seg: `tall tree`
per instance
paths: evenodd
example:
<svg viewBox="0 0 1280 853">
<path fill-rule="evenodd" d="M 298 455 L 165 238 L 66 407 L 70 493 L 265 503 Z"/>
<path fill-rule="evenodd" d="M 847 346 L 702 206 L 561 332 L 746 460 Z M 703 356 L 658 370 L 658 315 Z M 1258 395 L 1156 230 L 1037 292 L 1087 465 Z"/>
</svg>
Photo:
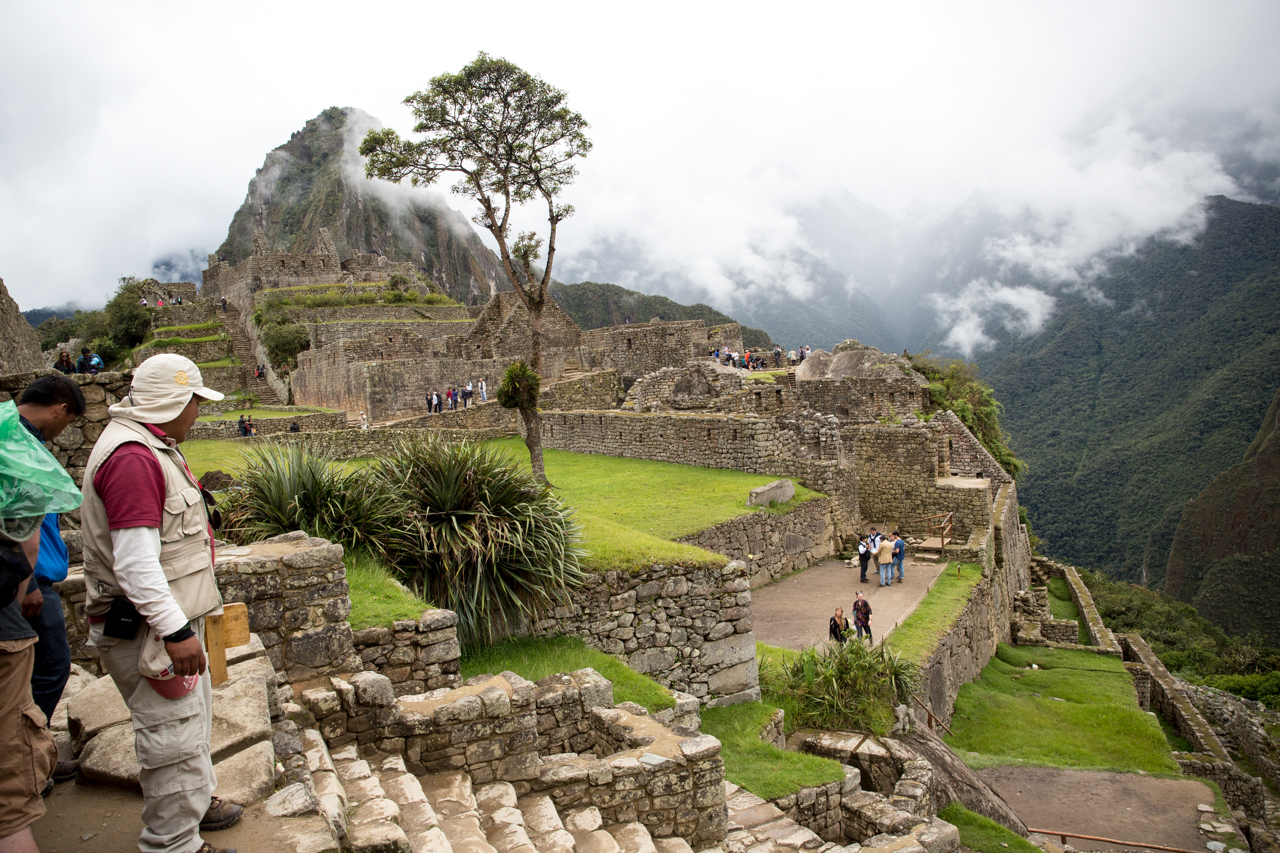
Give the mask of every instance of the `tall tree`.
<svg viewBox="0 0 1280 853">
<path fill-rule="evenodd" d="M 584 132 L 588 125 L 581 115 L 565 106 L 566 94 L 510 62 L 483 53 L 457 73 L 433 77 L 428 88 L 404 99 L 418 121 L 413 131 L 425 137 L 417 141 L 402 139 L 393 129 L 372 130 L 361 143 L 360 152 L 367 157 L 366 175 L 399 183 L 407 177 L 414 186 L 433 185 L 447 173 L 458 175 L 451 192 L 474 199 L 481 208 L 474 221 L 494 236 L 508 280 L 528 312 L 531 343 L 529 367 L 540 373 L 542 356 L 542 312 L 548 300 L 558 224 L 573 213 L 572 206 L 557 201 L 561 192 L 577 175 L 575 161 L 592 149 Z M 543 239 L 534 231 L 521 232 L 511 241 L 511 216 L 514 206 L 539 200 L 546 204 L 548 221 L 545 264 L 539 276 L 533 265 L 542 257 Z M 520 407 L 534 475 L 545 482 L 537 405 Z"/>
</svg>

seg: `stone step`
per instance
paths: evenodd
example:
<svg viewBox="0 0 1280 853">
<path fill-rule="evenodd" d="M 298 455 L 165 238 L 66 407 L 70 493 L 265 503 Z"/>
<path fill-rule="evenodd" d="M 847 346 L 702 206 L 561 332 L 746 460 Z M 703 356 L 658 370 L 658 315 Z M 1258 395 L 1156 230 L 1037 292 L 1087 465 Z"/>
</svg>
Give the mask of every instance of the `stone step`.
<svg viewBox="0 0 1280 853">
<path fill-rule="evenodd" d="M 574 837 L 566 830 L 553 802 L 549 796 L 542 794 L 533 794 L 519 799 L 517 805 L 521 812 L 525 822 L 525 827 L 538 853 L 573 853 L 575 844 Z"/>
<path fill-rule="evenodd" d="M 639 822 L 632 822 L 607 827 L 608 833 L 613 836 L 618 845 L 620 853 L 659 853 L 647 828 Z"/>
</svg>

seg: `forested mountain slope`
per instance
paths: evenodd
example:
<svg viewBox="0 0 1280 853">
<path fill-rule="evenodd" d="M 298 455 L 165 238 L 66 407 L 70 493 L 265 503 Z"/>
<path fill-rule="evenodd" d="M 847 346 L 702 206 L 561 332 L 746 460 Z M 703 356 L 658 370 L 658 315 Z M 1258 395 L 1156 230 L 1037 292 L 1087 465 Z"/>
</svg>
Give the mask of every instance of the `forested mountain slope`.
<svg viewBox="0 0 1280 853">
<path fill-rule="evenodd" d="M 720 325 L 737 321 L 701 303 L 687 306 L 675 302 L 664 296 L 648 295 L 612 284 L 588 282 L 567 285 L 552 283 L 550 294 L 583 330 L 627 323 L 643 323 L 657 317 L 664 321 L 687 320 L 702 320 L 709 325 Z M 751 351 L 760 348 L 772 348 L 772 342 L 765 331 L 743 326 L 743 344 Z"/>
<path fill-rule="evenodd" d="M 1242 458 L 1280 382 L 1280 208 L 1213 197 L 1206 231 L 1190 246 L 1151 239 L 1132 256 L 1112 261 L 1107 274 L 1094 283 L 1110 304 L 1080 296 L 1061 296 L 1056 314 L 1039 334 L 1021 339 L 1007 337 L 978 361 L 1005 408 L 1003 424 L 1014 450 L 1029 464 L 1018 490 L 1047 552 L 1079 565 L 1101 567 L 1114 576 L 1162 587 L 1173 535 L 1185 505 L 1219 473 Z"/>
<path fill-rule="evenodd" d="M 1166 593 L 1195 605 L 1199 613 L 1236 636 L 1258 631 L 1271 645 L 1280 645 L 1280 516 L 1280 390 L 1277 390 L 1257 436 L 1245 452 L 1243 460 L 1216 477 L 1183 511 L 1167 564 Z"/>
</svg>

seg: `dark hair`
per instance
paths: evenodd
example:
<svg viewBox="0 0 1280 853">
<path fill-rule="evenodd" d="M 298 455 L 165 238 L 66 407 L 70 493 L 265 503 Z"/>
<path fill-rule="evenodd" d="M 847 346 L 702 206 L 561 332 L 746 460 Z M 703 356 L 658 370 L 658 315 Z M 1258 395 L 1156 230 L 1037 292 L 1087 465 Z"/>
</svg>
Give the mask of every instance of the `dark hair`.
<svg viewBox="0 0 1280 853">
<path fill-rule="evenodd" d="M 18 401 L 18 405 L 54 406 L 63 403 L 67 404 L 68 410 L 79 416 L 86 412 L 86 401 L 78 384 L 64 375 L 59 374 L 38 377 L 25 388 Z"/>
<path fill-rule="evenodd" d="M 900 535 L 899 531 L 895 529 L 896 530 L 892 531 L 892 535 L 896 536 L 900 536 Z"/>
<path fill-rule="evenodd" d="M 88 354 L 92 351 L 87 347 L 82 347 L 81 353 L 84 354 Z"/>
</svg>

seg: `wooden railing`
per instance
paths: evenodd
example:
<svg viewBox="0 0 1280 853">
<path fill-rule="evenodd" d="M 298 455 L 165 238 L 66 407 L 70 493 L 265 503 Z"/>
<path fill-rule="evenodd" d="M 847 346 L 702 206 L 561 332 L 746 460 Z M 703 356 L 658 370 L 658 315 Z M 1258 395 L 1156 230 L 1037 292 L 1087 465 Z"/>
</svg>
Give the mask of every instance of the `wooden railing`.
<svg viewBox="0 0 1280 853">
<path fill-rule="evenodd" d="M 929 538 L 938 537 L 944 552 L 947 545 L 954 541 L 954 512 L 947 512 L 917 520 L 911 523 L 930 522 L 937 522 L 928 524 Z"/>
</svg>

